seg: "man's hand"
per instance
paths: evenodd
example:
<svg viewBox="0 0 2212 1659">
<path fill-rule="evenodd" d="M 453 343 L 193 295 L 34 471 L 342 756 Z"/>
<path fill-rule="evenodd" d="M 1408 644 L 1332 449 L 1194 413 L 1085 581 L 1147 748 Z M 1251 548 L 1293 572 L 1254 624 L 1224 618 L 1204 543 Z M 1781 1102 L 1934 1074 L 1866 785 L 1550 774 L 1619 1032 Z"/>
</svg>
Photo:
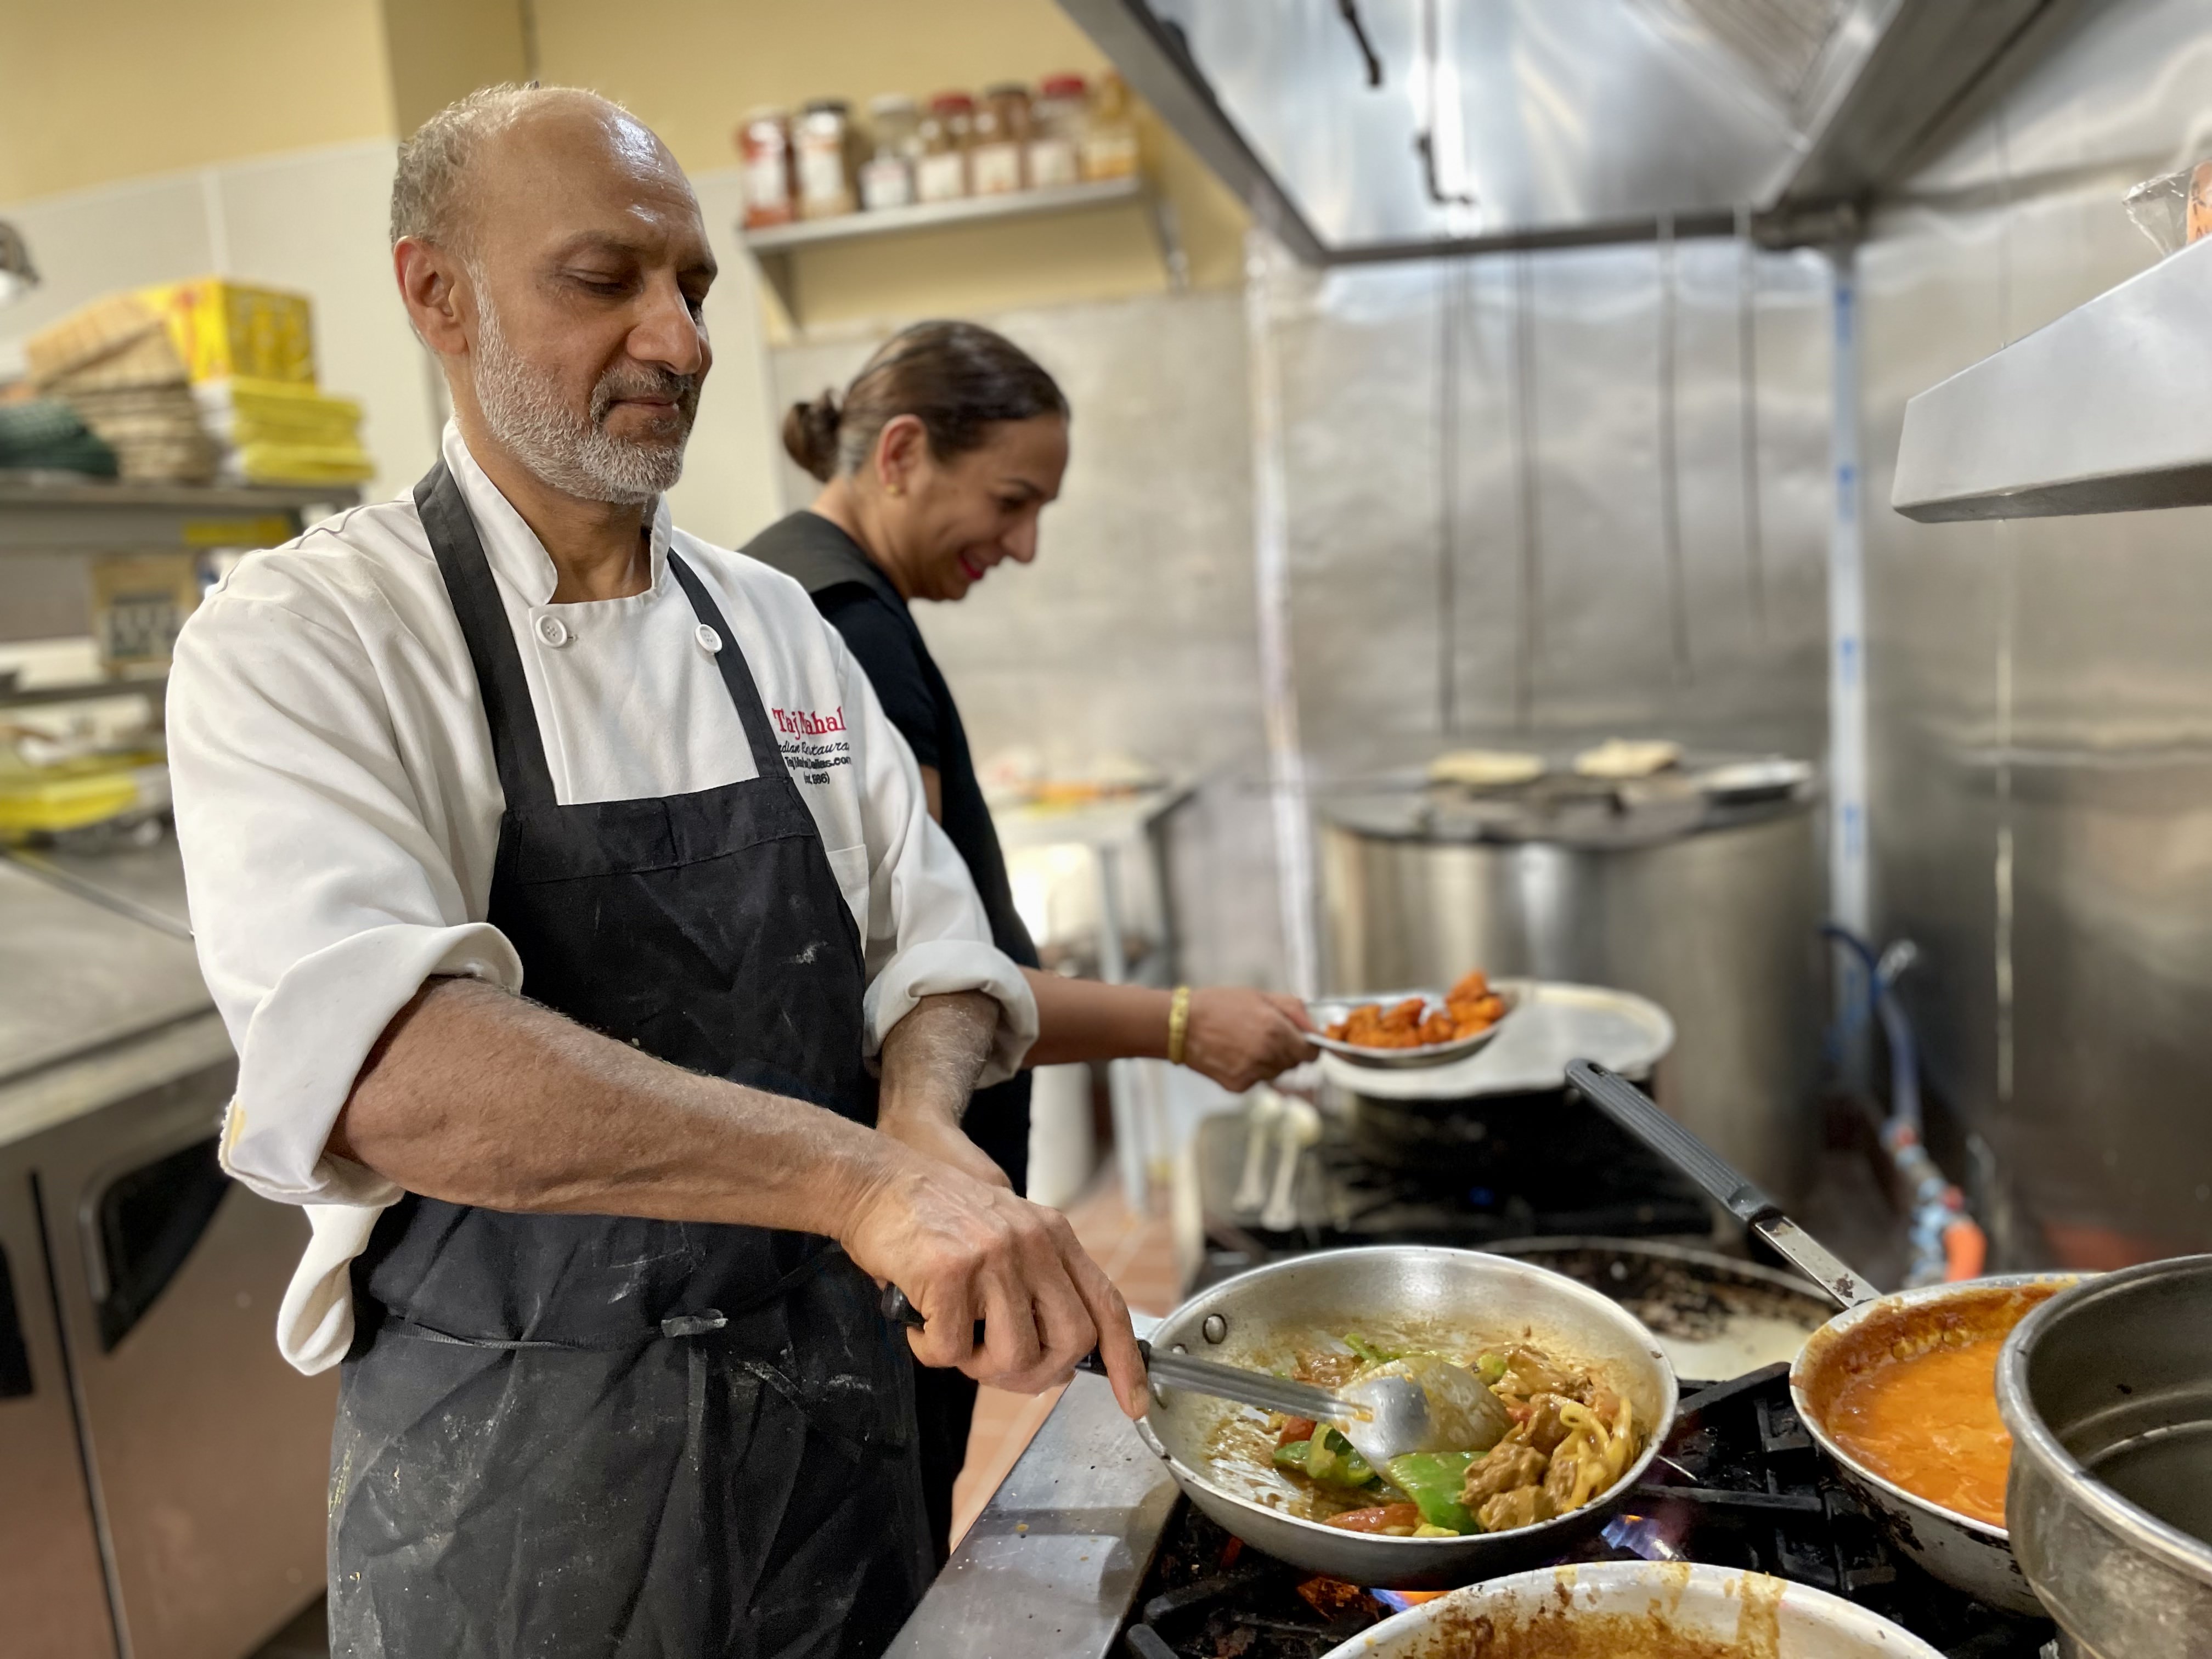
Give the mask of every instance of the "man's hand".
<svg viewBox="0 0 2212 1659">
<path fill-rule="evenodd" d="M 1317 1051 L 1308 1039 L 1314 1029 L 1302 1000 L 1289 994 L 1237 988 L 1207 988 L 1192 992 L 1184 1053 L 1185 1063 L 1232 1092 L 1239 1093 L 1316 1056 Z"/>
<path fill-rule="evenodd" d="M 908 1333 L 912 1349 L 924 1364 L 956 1368 L 981 1382 L 1013 1392 L 1037 1394 L 1066 1379 L 1077 1360 L 1099 1347 L 1121 1409 L 1133 1419 L 1146 1409 L 1145 1370 L 1123 1298 L 1078 1242 L 1065 1217 L 939 1164 L 908 1154 L 860 1196 L 839 1241 L 862 1270 L 899 1286 L 925 1318 L 925 1328 Z M 974 1324 L 983 1321 L 984 1341 L 973 1345 Z"/>
</svg>

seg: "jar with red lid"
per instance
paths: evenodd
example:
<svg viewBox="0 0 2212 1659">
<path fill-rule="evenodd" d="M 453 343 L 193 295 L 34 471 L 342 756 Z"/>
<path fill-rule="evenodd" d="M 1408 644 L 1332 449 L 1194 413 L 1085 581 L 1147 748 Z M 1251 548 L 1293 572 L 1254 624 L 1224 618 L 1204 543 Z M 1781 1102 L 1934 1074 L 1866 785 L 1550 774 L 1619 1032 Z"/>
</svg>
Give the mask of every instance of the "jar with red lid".
<svg viewBox="0 0 2212 1659">
<path fill-rule="evenodd" d="M 750 229 L 789 223 L 795 216 L 795 195 L 788 112 L 780 107 L 763 106 L 748 112 L 737 129 L 735 142 L 740 155 L 744 226 Z"/>
<path fill-rule="evenodd" d="M 799 215 L 809 220 L 853 213 L 857 208 L 849 106 L 840 99 L 821 99 L 807 102 L 796 125 L 793 143 Z"/>
<path fill-rule="evenodd" d="M 1087 109 L 1087 85 L 1083 76 L 1067 72 L 1044 77 L 1031 111 L 1032 131 L 1027 150 L 1028 180 L 1032 188 L 1046 188 L 1073 185 L 1080 179 L 1080 153 Z"/>
<path fill-rule="evenodd" d="M 918 133 L 920 153 L 915 162 L 915 191 L 918 201 L 925 203 L 959 199 L 969 194 L 969 154 L 973 137 L 975 104 L 965 93 L 948 92 L 933 97 L 921 122 Z"/>
</svg>

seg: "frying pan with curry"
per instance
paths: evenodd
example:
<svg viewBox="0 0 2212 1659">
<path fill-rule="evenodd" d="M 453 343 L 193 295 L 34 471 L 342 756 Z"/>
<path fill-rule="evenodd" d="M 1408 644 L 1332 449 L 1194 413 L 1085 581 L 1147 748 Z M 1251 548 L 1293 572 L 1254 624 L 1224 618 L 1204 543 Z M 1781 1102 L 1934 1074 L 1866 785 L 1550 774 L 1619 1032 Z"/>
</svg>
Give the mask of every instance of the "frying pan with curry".
<svg viewBox="0 0 2212 1659">
<path fill-rule="evenodd" d="M 1894 1542 L 1929 1573 L 1996 1608 L 2039 1617 L 2045 1613 L 2013 1556 L 2001 1505 L 2010 1442 L 1995 1410 L 1995 1361 L 2006 1334 L 2038 1304 L 2076 1281 L 2075 1275 L 2006 1275 L 1881 1294 L 1790 1219 L 1772 1200 L 1626 1080 L 1595 1063 L 1576 1060 L 1566 1068 L 1571 1086 L 1696 1182 L 1736 1218 L 1768 1242 L 1843 1310 L 1808 1339 L 1790 1368 L 1791 1398 L 1800 1418 L 1847 1485 L 1880 1520 Z"/>
</svg>

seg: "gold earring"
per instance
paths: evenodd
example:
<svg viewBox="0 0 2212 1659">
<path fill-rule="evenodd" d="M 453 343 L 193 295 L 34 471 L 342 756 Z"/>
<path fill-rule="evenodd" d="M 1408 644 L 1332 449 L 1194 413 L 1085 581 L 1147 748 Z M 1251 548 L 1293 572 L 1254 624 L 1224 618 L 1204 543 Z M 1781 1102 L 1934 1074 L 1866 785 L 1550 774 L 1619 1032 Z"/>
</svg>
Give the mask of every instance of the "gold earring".
<svg viewBox="0 0 2212 1659">
<path fill-rule="evenodd" d="M 902 497 L 904 491 L 902 485 L 894 483 L 889 486 L 887 492 L 892 497 Z"/>
</svg>

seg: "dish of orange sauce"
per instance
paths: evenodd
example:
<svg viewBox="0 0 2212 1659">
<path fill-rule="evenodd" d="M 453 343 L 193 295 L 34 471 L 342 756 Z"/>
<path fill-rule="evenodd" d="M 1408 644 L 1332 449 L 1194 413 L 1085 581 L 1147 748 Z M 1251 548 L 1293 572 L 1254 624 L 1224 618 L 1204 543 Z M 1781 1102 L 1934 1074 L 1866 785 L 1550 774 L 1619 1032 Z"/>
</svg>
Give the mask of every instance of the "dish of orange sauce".
<svg viewBox="0 0 2212 1659">
<path fill-rule="evenodd" d="M 2002 1334 L 1954 1346 L 1946 1342 L 1908 1358 L 1893 1358 L 1854 1375 L 1844 1383 L 1825 1419 L 1829 1431 L 1845 1450 L 1876 1474 L 1933 1504 L 1998 1527 L 2005 1526 L 2004 1502 L 2012 1440 L 1999 1414 L 1995 1389 L 1996 1369 L 2004 1340 Z"/>
</svg>

